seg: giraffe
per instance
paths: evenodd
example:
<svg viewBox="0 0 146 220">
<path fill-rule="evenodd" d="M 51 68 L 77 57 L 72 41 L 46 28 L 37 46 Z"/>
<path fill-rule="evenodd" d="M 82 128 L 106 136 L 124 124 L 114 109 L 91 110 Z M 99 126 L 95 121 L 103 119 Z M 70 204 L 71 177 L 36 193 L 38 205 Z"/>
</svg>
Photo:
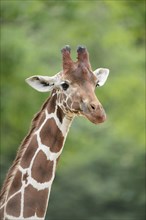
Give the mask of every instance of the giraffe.
<svg viewBox="0 0 146 220">
<path fill-rule="evenodd" d="M 52 77 L 37 75 L 27 78 L 26 81 L 29 85 L 38 91 L 43 92 L 51 92 L 50 96 L 43 105 L 40 111 L 35 115 L 29 132 L 22 142 L 15 159 L 6 177 L 1 193 L 1 204 L 0 219 L 7 220 L 44 220 L 48 204 L 52 184 L 55 176 L 56 166 L 63 149 L 66 137 L 74 117 L 79 115 L 83 116 L 93 123 L 96 124 L 104 122 L 106 119 L 106 114 L 101 104 L 95 94 L 95 90 L 96 86 L 102 86 L 105 82 L 109 74 L 109 69 L 103 68 L 99 68 L 94 71 L 91 68 L 88 51 L 85 47 L 81 46 L 77 47 L 77 60 L 75 63 L 71 57 L 71 49 L 67 44 L 61 51 L 62 53 L 63 67 L 61 71 Z"/>
</svg>

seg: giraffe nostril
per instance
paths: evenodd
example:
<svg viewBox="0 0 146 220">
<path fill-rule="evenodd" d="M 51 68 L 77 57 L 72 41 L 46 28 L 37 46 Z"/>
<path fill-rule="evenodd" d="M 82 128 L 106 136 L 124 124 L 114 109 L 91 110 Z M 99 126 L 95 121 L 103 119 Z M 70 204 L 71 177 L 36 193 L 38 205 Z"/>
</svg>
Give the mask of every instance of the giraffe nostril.
<svg viewBox="0 0 146 220">
<path fill-rule="evenodd" d="M 89 109 L 92 111 L 95 111 L 96 110 L 98 106 L 95 102 L 91 102 L 89 105 Z"/>
<path fill-rule="evenodd" d="M 90 104 L 91 108 L 91 109 L 95 110 L 96 108 L 95 104 Z"/>
<path fill-rule="evenodd" d="M 90 112 L 91 111 L 103 111 L 102 105 L 100 105 L 100 104 L 95 102 L 91 102 L 89 105 Z"/>
</svg>

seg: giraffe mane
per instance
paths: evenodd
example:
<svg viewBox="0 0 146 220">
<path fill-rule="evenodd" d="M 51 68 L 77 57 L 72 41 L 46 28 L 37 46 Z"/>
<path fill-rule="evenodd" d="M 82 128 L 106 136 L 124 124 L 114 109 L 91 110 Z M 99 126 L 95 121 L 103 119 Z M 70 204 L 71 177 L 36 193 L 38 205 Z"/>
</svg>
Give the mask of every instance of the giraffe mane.
<svg viewBox="0 0 146 220">
<path fill-rule="evenodd" d="M 18 149 L 16 157 L 12 165 L 8 171 L 0 193 L 0 200 L 2 205 L 4 204 L 7 197 L 10 186 L 16 172 L 17 168 L 19 165 L 22 157 L 25 152 L 26 149 L 29 142 L 29 140 L 31 136 L 35 130 L 39 121 L 40 118 L 49 101 L 50 97 L 44 102 L 44 103 L 41 108 L 41 110 L 37 113 L 36 114 L 32 120 L 30 129 L 27 135 L 23 140 Z"/>
</svg>

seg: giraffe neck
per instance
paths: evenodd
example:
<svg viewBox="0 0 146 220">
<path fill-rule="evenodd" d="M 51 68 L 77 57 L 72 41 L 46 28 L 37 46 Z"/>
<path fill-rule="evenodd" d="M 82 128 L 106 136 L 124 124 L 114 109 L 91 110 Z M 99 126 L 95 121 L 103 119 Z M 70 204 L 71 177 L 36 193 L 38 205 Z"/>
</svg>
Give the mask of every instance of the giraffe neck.
<svg viewBox="0 0 146 220">
<path fill-rule="evenodd" d="M 46 212 L 52 184 L 55 176 L 56 166 L 58 159 L 62 152 L 64 143 L 70 126 L 73 119 L 73 114 L 72 117 L 68 117 L 56 103 L 57 98 L 57 94 L 52 94 L 51 98 L 47 101 L 43 108 L 37 116 L 33 128 L 22 144 L 20 149 L 21 153 L 21 156 L 18 156 L 20 152 L 19 151 L 14 163 L 13 168 L 13 173 L 10 168 L 10 173 L 8 174 L 7 179 L 11 179 L 5 190 L 3 202 L 1 212 L 2 210 L 3 220 L 10 219 L 27 219 L 44 220 Z"/>
</svg>

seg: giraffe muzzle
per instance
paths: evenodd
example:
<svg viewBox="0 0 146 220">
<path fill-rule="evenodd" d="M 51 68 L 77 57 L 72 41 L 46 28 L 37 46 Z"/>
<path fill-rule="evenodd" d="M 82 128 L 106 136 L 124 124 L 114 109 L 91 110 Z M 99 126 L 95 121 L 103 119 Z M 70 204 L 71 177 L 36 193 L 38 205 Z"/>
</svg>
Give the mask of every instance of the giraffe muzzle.
<svg viewBox="0 0 146 220">
<path fill-rule="evenodd" d="M 101 123 L 105 121 L 106 119 L 106 114 L 101 104 L 90 103 L 89 107 L 90 109 L 91 121 L 93 120 L 94 123 Z"/>
<path fill-rule="evenodd" d="M 84 103 L 83 102 L 81 106 L 82 112 L 80 113 L 93 123 L 96 124 L 104 122 L 106 119 L 106 114 L 101 104 L 94 102 L 89 103 L 91 104 Z"/>
</svg>

